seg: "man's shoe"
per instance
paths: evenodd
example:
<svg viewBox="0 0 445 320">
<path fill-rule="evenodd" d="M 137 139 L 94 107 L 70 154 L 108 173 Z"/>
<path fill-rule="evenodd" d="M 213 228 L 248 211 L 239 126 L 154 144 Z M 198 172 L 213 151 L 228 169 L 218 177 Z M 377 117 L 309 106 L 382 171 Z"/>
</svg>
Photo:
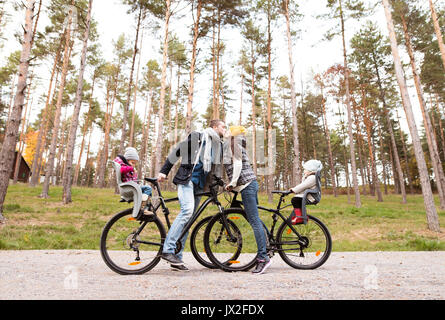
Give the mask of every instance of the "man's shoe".
<svg viewBox="0 0 445 320">
<path fill-rule="evenodd" d="M 255 270 L 252 271 L 253 274 L 261 274 L 265 272 L 267 268 L 271 265 L 271 259 L 267 260 L 269 261 L 261 260 L 259 260 L 256 266 Z"/>
<path fill-rule="evenodd" d="M 170 265 L 172 270 L 175 271 L 186 272 L 191 271 L 183 264 L 178 265 L 172 264 Z"/>
<path fill-rule="evenodd" d="M 183 264 L 183 261 L 176 256 L 175 254 L 169 253 L 162 253 L 161 258 L 171 263 L 171 264 L 178 265 Z"/>
</svg>

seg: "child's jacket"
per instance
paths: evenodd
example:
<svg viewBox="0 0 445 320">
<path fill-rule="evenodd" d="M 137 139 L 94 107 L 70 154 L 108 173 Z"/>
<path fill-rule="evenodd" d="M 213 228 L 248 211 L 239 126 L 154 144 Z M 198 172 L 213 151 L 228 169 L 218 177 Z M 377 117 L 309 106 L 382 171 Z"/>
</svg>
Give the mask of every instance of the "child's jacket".
<svg viewBox="0 0 445 320">
<path fill-rule="evenodd" d="M 129 164 L 125 157 L 121 155 L 118 155 L 113 161 L 117 163 L 121 166 L 120 170 L 122 183 L 123 182 L 125 182 L 138 180 L 137 174 L 133 167 Z"/>
</svg>

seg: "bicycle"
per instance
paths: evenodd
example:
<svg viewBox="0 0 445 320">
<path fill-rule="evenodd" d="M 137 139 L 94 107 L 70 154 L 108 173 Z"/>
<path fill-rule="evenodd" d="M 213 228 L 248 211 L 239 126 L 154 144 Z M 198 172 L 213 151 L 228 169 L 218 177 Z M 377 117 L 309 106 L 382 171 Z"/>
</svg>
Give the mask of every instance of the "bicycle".
<svg viewBox="0 0 445 320">
<path fill-rule="evenodd" d="M 141 212 L 135 218 L 133 214 L 133 208 L 126 209 L 113 216 L 107 223 L 102 232 L 100 243 L 100 249 L 103 260 L 110 269 L 120 274 L 142 274 L 151 270 L 159 263 L 166 234 L 166 229 L 157 214 L 158 209 L 162 208 L 168 229 L 170 229 L 169 210 L 165 203 L 179 201 L 178 197 L 166 199 L 162 196 L 159 184 L 156 178 L 143 179 L 153 185 L 158 195 L 158 202 L 152 204 L 153 215 L 146 215 Z M 217 215 L 223 212 L 222 206 L 218 199 L 218 187 L 223 185 L 223 181 L 214 175 L 215 182 L 209 186 L 209 191 L 195 194 L 195 196 L 204 196 L 208 197 L 196 210 L 180 235 L 179 239 L 182 239 L 199 217 L 210 204 L 215 204 L 218 209 Z M 192 231 L 190 238 L 190 248 L 193 255 L 198 262 L 205 267 L 213 269 L 218 268 L 206 258 L 202 237 L 205 227 L 213 216 L 208 216 L 198 222 Z M 179 240 L 176 245 L 176 254 L 180 251 L 182 246 Z M 237 254 L 234 254 L 231 259 L 237 259 Z"/>
<path fill-rule="evenodd" d="M 292 192 L 289 191 L 271 191 L 275 194 L 280 194 L 280 198 L 276 209 L 258 206 L 258 210 L 272 213 L 272 224 L 269 231 L 263 221 L 263 226 L 267 241 L 267 251 L 270 258 L 277 252 L 288 265 L 296 269 L 316 269 L 326 262 L 332 250 L 332 240 L 328 229 L 324 223 L 319 219 L 306 213 L 304 200 L 303 213 L 303 223 L 293 225 L 290 218 L 285 218 L 281 212 L 292 204 L 281 207 L 284 202 L 284 198 Z M 204 234 L 204 244 L 207 256 L 212 263 L 225 271 L 247 271 L 256 265 L 256 243 L 252 229 L 248 227 L 248 222 L 241 201 L 236 200 L 238 193 L 231 191 L 234 195 L 230 203 L 230 209 L 225 211 L 226 216 L 215 216 L 209 221 Z M 239 234 L 236 243 L 229 237 L 224 220 L 229 221 L 234 220 L 238 221 L 238 225 L 243 224 L 243 233 Z M 227 264 L 227 257 L 231 256 L 233 252 L 241 252 L 246 243 L 255 244 L 248 249 L 244 250 L 245 254 L 239 254 L 237 260 Z M 305 193 L 304 198 L 310 193 L 320 192 L 321 198 L 321 189 L 318 172 L 317 179 L 318 189 Z M 276 233 L 274 231 L 279 217 L 283 220 Z"/>
</svg>

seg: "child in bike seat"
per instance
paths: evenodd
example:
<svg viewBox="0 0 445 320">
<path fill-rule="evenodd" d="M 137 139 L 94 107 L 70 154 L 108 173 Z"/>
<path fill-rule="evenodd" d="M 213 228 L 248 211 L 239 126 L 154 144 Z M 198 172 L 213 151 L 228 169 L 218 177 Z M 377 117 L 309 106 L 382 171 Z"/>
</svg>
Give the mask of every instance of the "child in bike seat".
<svg viewBox="0 0 445 320">
<path fill-rule="evenodd" d="M 291 200 L 294 210 L 291 216 L 292 225 L 299 224 L 304 222 L 302 216 L 302 199 L 305 191 L 309 189 L 316 189 L 316 172 L 322 169 L 322 165 L 320 161 L 314 159 L 303 163 L 303 167 L 304 171 L 302 182 L 296 186 L 290 189 L 290 191 L 296 194 Z M 307 199 L 309 201 L 315 201 L 311 194 L 308 194 Z"/>
<path fill-rule="evenodd" d="M 125 151 L 124 155 L 118 155 L 113 161 L 120 165 L 121 180 L 124 182 L 133 181 L 138 182 L 138 177 L 137 173 L 135 169 L 139 161 L 139 157 L 136 149 L 132 147 L 128 147 Z M 141 208 L 144 208 L 144 213 L 148 214 L 150 210 L 152 192 L 152 188 L 146 184 L 141 186 L 142 196 L 142 203 Z"/>
</svg>

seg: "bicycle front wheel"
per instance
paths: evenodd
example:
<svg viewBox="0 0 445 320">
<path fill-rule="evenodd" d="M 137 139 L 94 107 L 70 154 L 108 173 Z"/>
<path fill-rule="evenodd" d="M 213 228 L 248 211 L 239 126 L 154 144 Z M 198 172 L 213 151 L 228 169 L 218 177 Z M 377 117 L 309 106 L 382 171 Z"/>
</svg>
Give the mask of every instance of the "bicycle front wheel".
<svg viewBox="0 0 445 320">
<path fill-rule="evenodd" d="M 293 226 L 299 235 L 295 234 L 284 221 L 279 228 L 277 232 L 277 243 L 278 251 L 282 259 L 290 266 L 297 269 L 316 269 L 325 263 L 331 253 L 332 247 L 332 240 L 328 228 L 318 219 L 309 215 L 307 224 L 298 224 Z"/>
<path fill-rule="evenodd" d="M 256 264 L 257 251 L 257 247 L 254 235 L 253 230 L 246 217 L 244 210 L 237 208 L 226 209 L 222 214 L 215 215 L 209 222 L 204 235 L 204 244 L 207 256 L 209 257 L 210 261 L 224 271 L 246 271 L 252 268 Z"/>
<path fill-rule="evenodd" d="M 142 274 L 152 269 L 160 260 L 160 256 L 162 252 L 163 244 L 166 234 L 165 230 L 162 224 L 156 216 L 143 216 L 142 221 L 136 220 L 132 217 L 132 207 L 115 215 L 105 226 L 101 236 L 100 249 L 102 257 L 107 266 L 115 272 L 123 275 L 134 274 Z"/>
<path fill-rule="evenodd" d="M 204 237 L 205 229 L 212 216 L 210 216 L 203 219 L 196 225 L 191 234 L 190 241 L 190 245 L 191 251 L 196 260 L 202 265 L 207 268 L 214 269 L 218 268 L 210 260 L 207 255 L 204 246 Z"/>
</svg>

